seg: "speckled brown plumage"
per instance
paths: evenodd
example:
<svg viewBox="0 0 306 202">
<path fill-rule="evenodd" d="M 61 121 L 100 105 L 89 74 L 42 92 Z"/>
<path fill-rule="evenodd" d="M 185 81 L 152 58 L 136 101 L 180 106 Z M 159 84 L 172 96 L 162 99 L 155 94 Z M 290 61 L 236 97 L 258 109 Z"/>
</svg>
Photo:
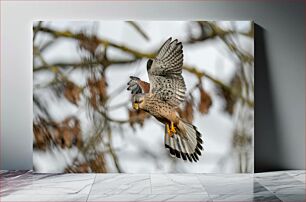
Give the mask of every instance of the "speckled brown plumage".
<svg viewBox="0 0 306 202">
<path fill-rule="evenodd" d="M 201 135 L 195 126 L 182 120 L 178 115 L 176 111 L 177 107 L 184 101 L 186 89 L 185 83 L 182 76 L 183 54 L 182 44 L 176 40 L 169 38 L 162 46 L 155 59 L 149 59 L 147 63 L 147 68 L 150 84 L 143 81 L 136 77 L 130 77 L 128 90 L 131 90 L 133 96 L 134 108 L 137 109 L 143 110 L 149 113 L 165 125 L 165 147 L 169 150 L 171 155 L 184 160 L 194 161 L 198 161 L 201 154 L 201 150 L 203 149 Z"/>
</svg>

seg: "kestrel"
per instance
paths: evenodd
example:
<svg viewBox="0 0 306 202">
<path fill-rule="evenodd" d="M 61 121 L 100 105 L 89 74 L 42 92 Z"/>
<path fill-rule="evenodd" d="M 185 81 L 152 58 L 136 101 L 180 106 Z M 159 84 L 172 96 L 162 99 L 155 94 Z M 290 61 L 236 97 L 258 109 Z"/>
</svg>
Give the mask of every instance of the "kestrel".
<svg viewBox="0 0 306 202">
<path fill-rule="evenodd" d="M 136 77 L 131 76 L 128 85 L 128 90 L 131 90 L 133 97 L 133 108 L 136 110 L 143 110 L 154 116 L 159 121 L 165 125 L 165 134 L 164 136 L 165 146 L 170 152 L 171 156 L 175 156 L 191 162 L 198 162 L 201 151 L 203 149 L 201 135 L 195 126 L 180 118 L 177 112 L 179 105 L 184 101 L 185 97 L 186 88 L 184 80 L 182 76 L 183 56 L 183 47 L 181 42 L 176 39 L 172 41 L 171 36 L 162 46 L 158 52 L 156 58 L 147 60 L 147 70 L 150 82 L 150 83 L 145 82 Z"/>
</svg>

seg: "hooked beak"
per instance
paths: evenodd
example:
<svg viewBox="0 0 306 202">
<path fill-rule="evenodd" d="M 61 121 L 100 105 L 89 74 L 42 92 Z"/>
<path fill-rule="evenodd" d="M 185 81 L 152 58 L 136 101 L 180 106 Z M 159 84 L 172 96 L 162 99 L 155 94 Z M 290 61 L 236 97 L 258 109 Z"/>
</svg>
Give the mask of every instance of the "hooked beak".
<svg viewBox="0 0 306 202">
<path fill-rule="evenodd" d="M 133 103 L 133 108 L 136 110 L 140 109 L 139 108 L 139 104 L 137 103 Z"/>
</svg>

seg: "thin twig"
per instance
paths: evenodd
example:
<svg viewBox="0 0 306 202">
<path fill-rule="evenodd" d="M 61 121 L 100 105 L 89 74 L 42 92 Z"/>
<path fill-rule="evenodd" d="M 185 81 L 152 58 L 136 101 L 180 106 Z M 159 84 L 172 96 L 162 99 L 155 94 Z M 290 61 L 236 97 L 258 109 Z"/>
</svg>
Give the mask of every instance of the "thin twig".
<svg viewBox="0 0 306 202">
<path fill-rule="evenodd" d="M 51 67 L 55 67 L 53 66 L 65 68 L 69 67 L 78 68 L 89 68 L 100 65 L 102 63 L 99 61 L 81 61 L 83 62 L 75 63 L 64 63 L 60 62 L 52 64 Z M 125 60 L 109 60 L 106 62 L 110 65 L 114 65 L 129 64 L 134 62 L 138 60 L 136 59 L 127 59 Z M 40 66 L 33 69 L 34 72 L 45 70 L 49 70 L 50 69 L 50 65 L 46 65 L 44 64 Z"/>
<path fill-rule="evenodd" d="M 135 50 L 123 45 L 120 45 L 114 42 L 112 42 L 106 39 L 99 38 L 97 41 L 98 43 L 103 45 L 106 46 L 111 46 L 133 55 L 137 58 L 144 58 L 142 57 L 148 58 L 152 58 L 156 55 L 155 54 L 145 53 Z M 75 34 L 69 31 L 56 31 L 46 27 L 42 27 L 38 29 L 39 31 L 47 33 L 52 35 L 56 37 L 62 37 L 74 39 L 78 40 L 82 40 L 84 37 L 84 35 L 80 33 Z M 35 26 L 34 29 L 36 28 Z"/>
<path fill-rule="evenodd" d="M 132 21 L 127 21 L 127 23 L 131 25 L 138 33 L 148 41 L 150 40 L 148 36 L 136 22 Z"/>
<path fill-rule="evenodd" d="M 240 98 L 240 99 L 248 104 L 248 106 L 253 107 L 255 103 L 247 98 L 243 97 L 244 96 L 240 93 L 234 92 L 230 87 L 219 80 L 218 80 L 214 78 L 208 74 L 202 71 L 199 71 L 196 67 L 186 66 L 187 65 L 183 66 L 183 69 L 195 75 L 199 78 L 205 77 L 207 78 L 216 84 L 224 88 L 229 91 L 229 92 L 235 96 Z"/>
</svg>

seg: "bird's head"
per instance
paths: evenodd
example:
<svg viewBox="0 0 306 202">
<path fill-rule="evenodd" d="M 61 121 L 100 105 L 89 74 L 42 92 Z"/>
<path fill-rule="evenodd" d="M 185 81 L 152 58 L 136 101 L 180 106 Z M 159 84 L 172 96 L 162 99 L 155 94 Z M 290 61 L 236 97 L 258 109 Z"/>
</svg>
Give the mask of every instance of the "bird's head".
<svg viewBox="0 0 306 202">
<path fill-rule="evenodd" d="M 133 107 L 135 110 L 142 109 L 143 109 L 144 105 L 144 94 L 135 94 L 137 95 L 133 96 Z"/>
</svg>

